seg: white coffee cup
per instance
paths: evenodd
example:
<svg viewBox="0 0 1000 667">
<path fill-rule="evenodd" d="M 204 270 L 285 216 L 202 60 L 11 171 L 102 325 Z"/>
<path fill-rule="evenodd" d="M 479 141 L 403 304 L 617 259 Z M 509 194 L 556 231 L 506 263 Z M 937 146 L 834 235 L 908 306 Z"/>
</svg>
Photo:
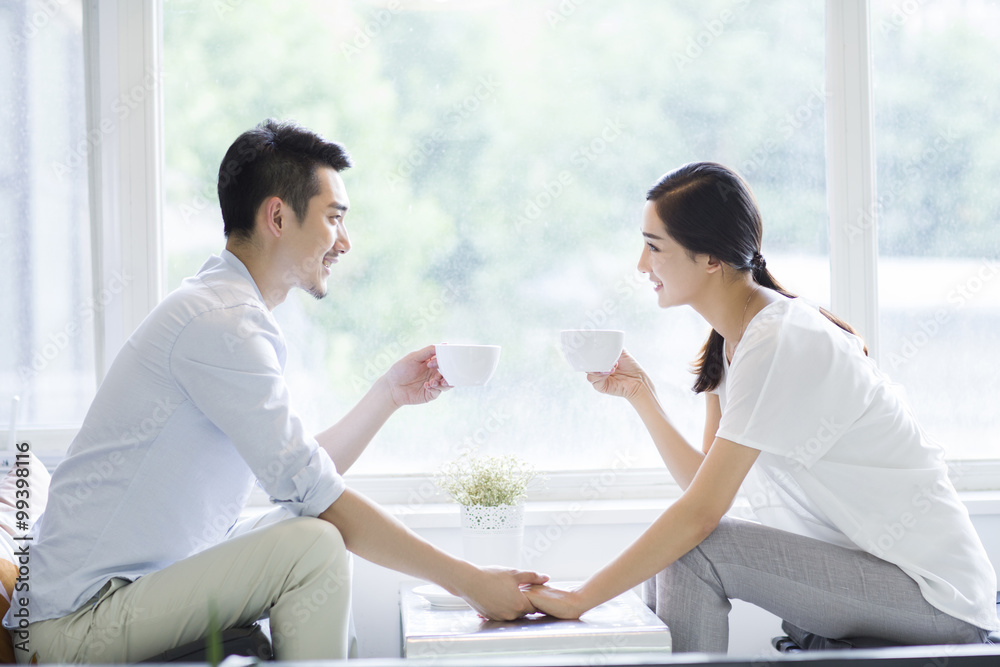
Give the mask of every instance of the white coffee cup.
<svg viewBox="0 0 1000 667">
<path fill-rule="evenodd" d="M 496 345 L 472 345 L 443 343 L 435 345 L 438 368 L 447 383 L 453 387 L 462 386 L 481 386 L 487 383 L 495 371 L 499 360 L 501 347 Z"/>
<path fill-rule="evenodd" d="M 560 339 L 562 352 L 567 361 L 574 370 L 586 372 L 607 372 L 611 370 L 621 354 L 624 346 L 624 331 L 618 330 L 563 330 Z"/>
</svg>

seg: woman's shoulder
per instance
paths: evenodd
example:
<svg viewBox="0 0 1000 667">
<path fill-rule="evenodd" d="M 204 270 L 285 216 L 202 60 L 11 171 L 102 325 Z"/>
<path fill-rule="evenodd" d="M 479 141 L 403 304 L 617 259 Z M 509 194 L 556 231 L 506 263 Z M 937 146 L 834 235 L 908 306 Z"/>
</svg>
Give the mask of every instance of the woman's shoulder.
<svg viewBox="0 0 1000 667">
<path fill-rule="evenodd" d="M 806 355 L 814 362 L 820 359 L 829 359 L 845 354 L 854 354 L 864 348 L 858 337 L 842 329 L 823 314 L 818 305 L 802 298 L 786 298 L 782 297 L 770 303 L 757 313 L 748 326 L 744 339 L 747 348 L 755 348 L 759 351 L 769 351 L 771 355 L 790 356 Z"/>
</svg>

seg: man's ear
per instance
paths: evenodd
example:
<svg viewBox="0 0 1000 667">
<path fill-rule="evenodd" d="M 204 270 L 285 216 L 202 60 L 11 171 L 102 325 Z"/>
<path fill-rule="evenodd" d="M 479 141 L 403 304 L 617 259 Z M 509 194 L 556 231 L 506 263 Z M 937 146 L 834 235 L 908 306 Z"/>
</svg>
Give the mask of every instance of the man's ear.
<svg viewBox="0 0 1000 667">
<path fill-rule="evenodd" d="M 281 199 L 276 196 L 272 196 L 264 201 L 261 205 L 259 215 L 262 219 L 263 230 L 270 236 L 276 238 L 280 238 L 284 229 L 285 209 L 284 205 Z"/>
</svg>

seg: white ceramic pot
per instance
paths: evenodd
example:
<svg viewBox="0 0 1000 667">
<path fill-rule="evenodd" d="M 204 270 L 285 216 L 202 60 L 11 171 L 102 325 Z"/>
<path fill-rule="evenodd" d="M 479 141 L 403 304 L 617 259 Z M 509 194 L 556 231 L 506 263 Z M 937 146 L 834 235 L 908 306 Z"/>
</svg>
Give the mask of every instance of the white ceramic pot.
<svg viewBox="0 0 1000 667">
<path fill-rule="evenodd" d="M 474 505 L 461 507 L 461 517 L 463 553 L 465 559 L 478 565 L 496 565 L 510 567 L 520 567 L 524 530 L 524 504 L 492 506 Z"/>
</svg>

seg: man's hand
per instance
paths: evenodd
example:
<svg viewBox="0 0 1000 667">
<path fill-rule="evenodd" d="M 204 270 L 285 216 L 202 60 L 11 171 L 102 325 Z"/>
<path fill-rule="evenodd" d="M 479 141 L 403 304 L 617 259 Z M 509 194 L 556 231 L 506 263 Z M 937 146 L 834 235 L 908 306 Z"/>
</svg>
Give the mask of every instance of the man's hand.
<svg viewBox="0 0 1000 667">
<path fill-rule="evenodd" d="M 579 599 L 579 595 L 574 591 L 565 591 L 547 586 L 540 586 L 536 585 L 524 590 L 525 595 L 537 611 L 562 619 L 577 619 L 587 611 Z"/>
<path fill-rule="evenodd" d="M 434 346 L 430 345 L 420 350 L 408 354 L 391 366 L 385 375 L 391 398 L 397 407 L 426 403 L 435 399 L 444 391 L 450 388 L 439 371 L 434 353 Z"/>
<path fill-rule="evenodd" d="M 548 577 L 534 572 L 521 571 L 494 567 L 476 567 L 471 582 L 456 586 L 456 592 L 468 602 L 478 612 L 491 620 L 504 621 L 515 620 L 536 610 L 522 592 L 520 585 L 540 585 L 548 581 Z"/>
</svg>

